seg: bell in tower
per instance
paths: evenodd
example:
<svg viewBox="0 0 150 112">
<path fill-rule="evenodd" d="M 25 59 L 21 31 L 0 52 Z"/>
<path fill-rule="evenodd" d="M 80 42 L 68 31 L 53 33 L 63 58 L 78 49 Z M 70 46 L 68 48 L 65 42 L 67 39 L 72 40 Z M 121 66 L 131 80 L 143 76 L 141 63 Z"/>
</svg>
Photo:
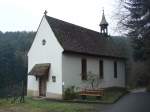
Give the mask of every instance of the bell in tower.
<svg viewBox="0 0 150 112">
<path fill-rule="evenodd" d="M 102 19 L 99 26 L 100 26 L 100 32 L 102 35 L 106 35 L 107 37 L 108 33 L 108 29 L 107 26 L 108 28 L 108 23 L 105 18 L 104 10 L 103 9 Z"/>
</svg>

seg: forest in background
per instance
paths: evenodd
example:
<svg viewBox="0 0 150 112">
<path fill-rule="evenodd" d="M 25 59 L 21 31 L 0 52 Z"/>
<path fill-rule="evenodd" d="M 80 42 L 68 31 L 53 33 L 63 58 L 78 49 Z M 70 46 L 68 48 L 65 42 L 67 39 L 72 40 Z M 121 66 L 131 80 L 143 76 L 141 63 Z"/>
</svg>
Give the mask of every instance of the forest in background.
<svg viewBox="0 0 150 112">
<path fill-rule="evenodd" d="M 35 32 L 28 32 L 22 31 L 24 32 L 4 32 L 6 33 L 0 32 L 0 80 L 1 84 L 0 85 L 1 93 L 4 91 L 1 91 L 5 89 L 8 87 L 16 84 L 17 85 L 21 85 L 21 81 L 25 80 L 24 81 L 26 87 L 27 77 L 27 53 L 33 41 L 35 34 Z"/>
</svg>

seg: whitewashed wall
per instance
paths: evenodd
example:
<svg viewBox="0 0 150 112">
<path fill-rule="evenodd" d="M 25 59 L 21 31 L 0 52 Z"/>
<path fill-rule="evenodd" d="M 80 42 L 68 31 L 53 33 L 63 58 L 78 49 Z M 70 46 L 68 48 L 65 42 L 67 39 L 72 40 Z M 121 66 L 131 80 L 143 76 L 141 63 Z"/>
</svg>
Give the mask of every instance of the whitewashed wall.
<svg viewBox="0 0 150 112">
<path fill-rule="evenodd" d="M 62 48 L 58 42 L 49 25 L 45 17 L 43 17 L 37 33 L 31 48 L 28 54 L 28 72 L 32 69 L 35 64 L 46 63 L 51 63 L 50 74 L 49 80 L 47 83 L 47 92 L 57 94 L 62 94 L 62 87 L 59 85 L 62 85 L 62 65 L 61 61 L 62 57 L 62 53 L 63 49 Z M 34 76 L 28 76 L 28 90 L 37 90 L 38 92 L 38 80 L 36 80 Z M 52 82 L 51 78 L 52 74 L 54 76 L 56 76 L 56 82 Z M 42 44 L 42 40 L 44 39 L 46 40 L 46 44 L 44 47 Z"/>
<path fill-rule="evenodd" d="M 39 84 L 36 80 L 36 77 L 34 76 L 29 75 L 28 78 L 28 89 L 34 91 L 38 91 Z"/>
<path fill-rule="evenodd" d="M 64 54 L 62 58 L 62 65 L 63 63 L 62 69 L 63 77 L 62 79 L 65 85 L 65 87 L 72 86 L 70 85 L 75 85 L 77 87 L 85 87 L 85 83 L 81 80 L 81 60 L 83 56 L 75 55 L 77 56 L 73 55 Z M 100 80 L 99 81 L 99 87 L 105 88 L 106 87 L 119 86 L 124 87 L 125 85 L 125 65 L 123 61 L 119 61 L 119 59 L 117 64 L 118 64 L 117 68 L 118 76 L 117 78 L 118 79 L 114 78 L 114 60 L 112 59 L 105 59 L 105 58 L 103 59 L 104 65 L 104 78 Z M 89 72 L 89 71 L 95 74 L 99 75 L 99 58 L 91 57 L 87 57 L 89 56 L 85 57 L 87 60 L 87 72 Z M 88 87 L 87 85 L 86 87 Z"/>
<path fill-rule="evenodd" d="M 105 79 L 101 80 L 101 83 L 102 87 L 107 87 L 114 86 L 125 87 L 125 63 L 123 61 L 119 61 L 118 59 L 117 64 L 117 78 L 114 78 L 114 60 L 106 59 L 104 59 L 104 78 Z"/>
</svg>

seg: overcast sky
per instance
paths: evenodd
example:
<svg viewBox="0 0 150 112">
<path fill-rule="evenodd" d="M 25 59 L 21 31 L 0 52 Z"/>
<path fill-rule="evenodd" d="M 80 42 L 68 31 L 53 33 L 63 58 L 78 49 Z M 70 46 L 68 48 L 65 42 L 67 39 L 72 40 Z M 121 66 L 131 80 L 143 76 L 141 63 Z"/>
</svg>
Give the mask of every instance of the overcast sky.
<svg viewBox="0 0 150 112">
<path fill-rule="evenodd" d="M 36 31 L 42 17 L 45 9 L 48 11 L 48 16 L 54 17 L 68 22 L 82 26 L 96 31 L 99 31 L 99 24 L 101 20 L 102 12 L 103 7 L 104 7 L 106 19 L 108 21 L 109 25 L 109 34 L 113 35 L 117 34 L 115 29 L 116 25 L 116 21 L 114 18 L 114 14 L 116 10 L 118 3 L 117 5 L 117 0 L 0 0 L 0 30 L 4 32 L 7 31 Z"/>
</svg>

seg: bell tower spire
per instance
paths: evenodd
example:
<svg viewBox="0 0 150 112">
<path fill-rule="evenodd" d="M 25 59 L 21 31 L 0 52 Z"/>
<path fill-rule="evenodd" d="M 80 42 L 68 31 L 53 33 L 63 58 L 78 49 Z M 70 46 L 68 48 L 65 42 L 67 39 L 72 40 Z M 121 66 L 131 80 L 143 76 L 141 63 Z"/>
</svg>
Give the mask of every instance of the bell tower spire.
<svg viewBox="0 0 150 112">
<path fill-rule="evenodd" d="M 100 26 L 100 33 L 103 35 L 108 35 L 108 27 L 107 29 L 108 25 L 108 21 L 107 23 L 104 12 L 104 10 L 103 8 L 102 19 L 99 26 Z"/>
</svg>

